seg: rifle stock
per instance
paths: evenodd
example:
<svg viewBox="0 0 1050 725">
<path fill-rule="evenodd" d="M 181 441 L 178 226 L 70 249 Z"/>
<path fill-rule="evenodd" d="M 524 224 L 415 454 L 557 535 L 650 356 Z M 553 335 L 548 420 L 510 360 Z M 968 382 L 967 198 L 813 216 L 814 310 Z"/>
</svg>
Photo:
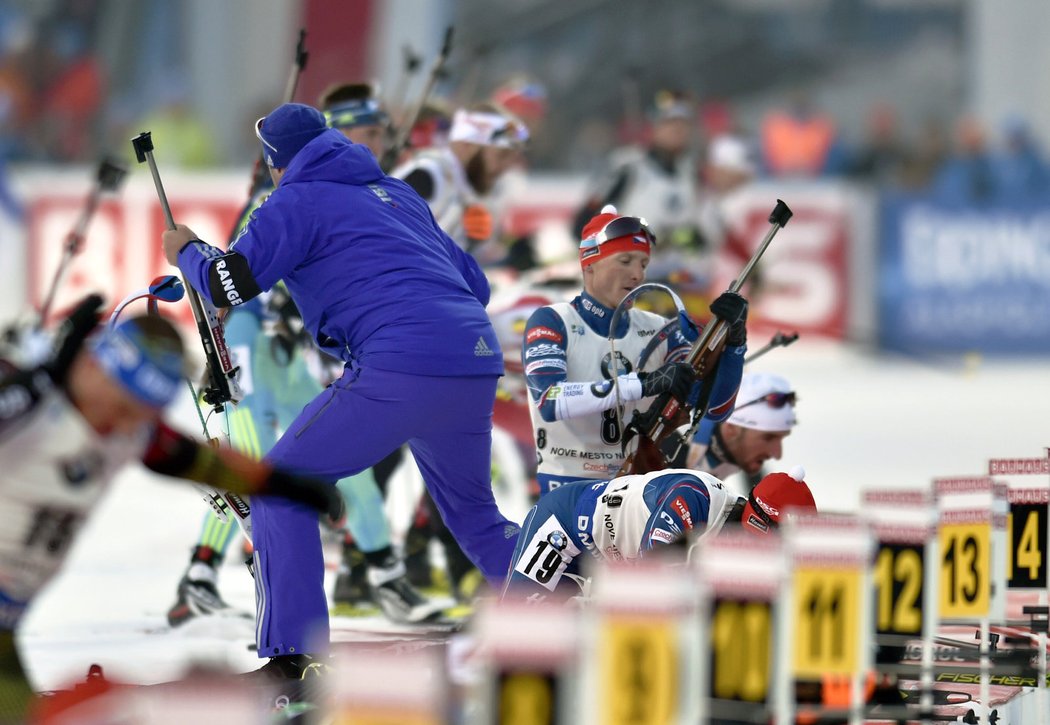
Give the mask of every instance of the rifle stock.
<svg viewBox="0 0 1050 725">
<path fill-rule="evenodd" d="M 635 451 L 628 455 L 617 475 L 643 473 L 664 468 L 667 464 L 666 456 L 660 451 L 660 443 L 672 432 L 688 419 L 689 408 L 667 392 L 657 397 L 645 414 L 637 414 L 627 428 L 624 445 L 630 442 L 631 438 L 638 436 L 638 445 Z M 697 379 L 702 379 L 714 369 L 725 345 L 729 325 L 717 317 L 714 322 L 706 326 L 702 335 L 693 345 L 684 361 L 690 364 L 694 369 Z M 706 401 L 700 401 L 698 405 L 706 408 Z"/>
<path fill-rule="evenodd" d="M 661 449 L 662 442 L 688 419 L 689 408 L 667 392 L 657 397 L 644 414 L 637 412 L 625 430 L 622 444 L 624 451 L 631 440 L 637 437 L 638 445 L 627 457 L 616 475 L 638 474 L 666 468 L 668 461 Z M 705 328 L 685 359 L 693 368 L 697 379 L 705 379 L 713 373 L 726 343 L 729 327 L 723 319 L 715 318 Z M 783 201 L 779 199 L 769 218 L 771 228 L 739 275 L 727 289 L 737 294 L 776 234 L 792 216 L 792 212 Z M 697 400 L 696 412 L 700 418 L 706 412 L 707 400 Z"/>
</svg>

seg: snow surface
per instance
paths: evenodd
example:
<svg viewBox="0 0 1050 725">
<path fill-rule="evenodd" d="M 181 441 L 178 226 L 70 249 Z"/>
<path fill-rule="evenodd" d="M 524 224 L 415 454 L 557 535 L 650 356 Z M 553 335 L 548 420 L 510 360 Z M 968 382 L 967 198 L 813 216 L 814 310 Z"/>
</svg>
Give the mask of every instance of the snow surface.
<svg viewBox="0 0 1050 725">
<path fill-rule="evenodd" d="M 784 470 L 801 463 L 820 507 L 830 510 L 856 510 L 862 488 L 927 486 L 933 476 L 984 474 L 989 457 L 1041 457 L 1050 441 L 1045 424 L 1050 405 L 1050 386 L 1045 362 L 994 361 L 960 357 L 934 363 L 895 356 L 873 357 L 850 345 L 802 341 L 754 362 L 752 369 L 785 374 L 798 392 L 799 427 L 785 443 Z M 140 469 L 123 473 L 83 532 L 64 569 L 38 600 L 20 630 L 20 643 L 35 687 L 49 690 L 83 678 L 89 664 L 99 661 L 111 676 L 132 682 L 160 682 L 177 676 L 192 662 L 217 664 L 240 670 L 257 668 L 259 661 L 247 647 L 253 633 L 247 621 L 211 622 L 169 631 L 165 618 L 206 508 L 193 487 L 171 484 Z M 230 555 L 221 575 L 221 589 L 228 602 L 252 611 L 252 580 L 237 556 Z M 187 432 L 198 428 L 194 411 L 184 403 L 169 417 Z M 370 623 L 337 629 L 335 637 L 369 639 Z"/>
</svg>

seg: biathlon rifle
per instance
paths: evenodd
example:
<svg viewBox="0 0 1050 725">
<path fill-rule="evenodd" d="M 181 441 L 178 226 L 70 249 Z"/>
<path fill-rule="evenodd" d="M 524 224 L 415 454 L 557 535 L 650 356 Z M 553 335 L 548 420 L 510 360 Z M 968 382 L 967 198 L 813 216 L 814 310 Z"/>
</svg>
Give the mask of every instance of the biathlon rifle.
<svg viewBox="0 0 1050 725">
<path fill-rule="evenodd" d="M 307 64 L 309 54 L 306 49 L 305 42 L 306 31 L 301 27 L 295 53 L 283 97 L 282 103 L 289 103 L 294 100 L 300 77 Z M 253 198 L 260 189 L 270 183 L 269 171 L 261 151 L 253 168 L 251 187 L 249 191 L 249 199 Z"/>
<path fill-rule="evenodd" d="M 133 302 L 140 299 L 146 299 L 148 314 L 159 315 L 159 302 L 176 303 L 185 296 L 185 286 L 178 276 L 166 275 L 154 279 L 148 287 L 131 293 L 120 302 L 111 314 L 107 326 L 111 328 L 117 324 L 123 311 Z M 219 519 L 225 523 L 232 512 L 237 518 L 237 522 L 251 541 L 251 530 L 250 506 L 243 497 L 194 482 L 194 486 L 199 490 L 205 500 L 212 508 Z M 201 420 L 206 437 L 208 435 L 207 426 L 202 415 Z M 213 446 L 218 442 L 214 439 L 209 439 Z M 193 391 L 192 384 L 187 377 L 187 382 Z"/>
<path fill-rule="evenodd" d="M 744 363 L 747 364 L 753 361 L 774 349 L 778 347 L 787 347 L 799 339 L 799 332 L 795 332 L 786 334 L 781 331 L 777 331 L 767 344 L 745 358 Z"/>
<path fill-rule="evenodd" d="M 637 447 L 626 458 L 617 475 L 638 474 L 667 468 L 668 461 L 660 446 L 678 427 L 686 422 L 688 408 L 668 392 L 657 397 L 644 413 L 636 411 L 632 420 L 625 429 L 621 444 L 624 451 L 632 440 L 637 438 Z M 697 379 L 705 381 L 694 413 L 701 417 L 705 412 L 713 375 L 724 347 L 729 330 L 728 324 L 720 318 L 714 318 L 706 326 L 700 337 L 693 345 L 684 361 L 693 367 Z M 775 235 L 791 218 L 792 212 L 784 202 L 779 200 L 768 218 L 772 226 L 744 268 L 727 290 L 736 294 L 743 286 Z"/>
<path fill-rule="evenodd" d="M 381 161 L 381 168 L 387 172 L 395 166 L 402 152 L 407 145 L 410 133 L 442 72 L 451 51 L 453 35 L 453 26 L 447 26 L 445 33 L 441 50 L 431 67 L 424 86 L 419 98 L 411 111 L 402 120 L 394 136 L 394 140 Z"/>
<path fill-rule="evenodd" d="M 703 415 L 699 409 L 693 409 L 692 414 L 692 419 L 690 427 L 684 434 L 676 436 L 677 440 L 672 440 L 673 450 L 667 457 L 668 461 L 677 461 L 682 452 L 682 448 L 692 441 L 699 427 Z M 786 334 L 778 330 L 767 344 L 746 357 L 743 362 L 745 366 L 765 354 L 778 347 L 787 347 L 799 339 L 799 332 Z M 665 452 L 671 449 L 669 445 Z"/>
<path fill-rule="evenodd" d="M 239 401 L 243 396 L 235 377 L 237 370 L 233 365 L 224 336 L 223 326 L 215 307 L 182 279 L 205 353 L 207 372 L 207 383 L 202 393 L 202 399 L 217 412 L 222 412 L 226 403 Z M 168 229 L 173 231 L 176 227 L 153 155 L 153 144 L 150 132 L 146 131 L 131 139 L 138 163 L 148 162 Z M 205 422 L 204 434 L 210 439 Z"/>
<path fill-rule="evenodd" d="M 391 94 L 387 100 L 396 104 L 396 109 L 405 106 L 407 102 L 407 92 L 409 84 L 412 78 L 418 71 L 422 63 L 422 58 L 414 51 L 410 45 L 406 44 L 402 46 L 403 68 L 395 91 Z"/>
<path fill-rule="evenodd" d="M 62 258 L 56 271 L 39 313 L 37 328 L 41 329 L 45 324 L 58 288 L 67 269 L 72 260 L 82 249 L 88 226 L 98 206 L 102 192 L 118 190 L 127 173 L 127 167 L 121 162 L 111 158 L 106 158 L 101 161 L 97 171 L 95 184 L 90 193 L 80 216 L 67 238 Z"/>
</svg>

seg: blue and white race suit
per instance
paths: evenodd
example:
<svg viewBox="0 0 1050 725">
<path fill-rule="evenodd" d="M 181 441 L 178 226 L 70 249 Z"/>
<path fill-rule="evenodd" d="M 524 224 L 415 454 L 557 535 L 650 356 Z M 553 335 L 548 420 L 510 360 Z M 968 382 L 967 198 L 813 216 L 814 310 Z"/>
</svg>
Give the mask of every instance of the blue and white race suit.
<svg viewBox="0 0 1050 725">
<path fill-rule="evenodd" d="M 620 318 L 615 337 L 616 360 L 613 364 L 608 337 L 613 311 L 585 292 L 570 302 L 541 307 L 530 317 L 525 330 L 522 360 L 532 402 L 530 409 L 537 451 L 538 473 L 541 495 L 567 481 L 604 479 L 616 474 L 625 460 L 621 447 L 622 426 L 628 423 L 636 410 L 647 408 L 638 371 L 650 372 L 670 361 L 684 358 L 696 331 L 683 332 L 677 325 L 665 331 L 668 319 L 634 308 Z M 745 347 L 725 347 L 717 368 L 706 417 L 717 422 L 731 413 L 741 378 Z"/>
<path fill-rule="evenodd" d="M 506 592 L 514 596 L 553 592 L 566 575 L 579 576 L 581 555 L 586 552 L 601 560 L 628 561 L 641 558 L 655 546 L 672 544 L 690 532 L 705 536 L 718 533 L 736 501 L 719 480 L 709 474 L 685 469 L 671 469 L 644 474 L 623 476 L 607 481 L 579 481 L 563 485 L 540 499 L 527 516 L 516 544 Z"/>
</svg>

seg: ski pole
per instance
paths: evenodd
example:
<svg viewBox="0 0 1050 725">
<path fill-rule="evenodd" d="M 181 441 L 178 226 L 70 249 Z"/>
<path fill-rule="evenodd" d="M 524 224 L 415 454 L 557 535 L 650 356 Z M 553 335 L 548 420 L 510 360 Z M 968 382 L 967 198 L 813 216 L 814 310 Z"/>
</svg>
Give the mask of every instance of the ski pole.
<svg viewBox="0 0 1050 725">
<path fill-rule="evenodd" d="M 127 172 L 126 166 L 114 159 L 107 157 L 101 161 L 96 174 L 96 180 L 78 220 L 68 236 L 63 254 L 41 308 L 36 326 L 38 330 L 44 326 L 58 288 L 72 260 L 81 251 L 88 226 L 98 206 L 102 192 L 118 190 Z"/>
<path fill-rule="evenodd" d="M 237 370 L 233 366 L 223 333 L 223 327 L 215 307 L 183 280 L 182 286 L 188 297 L 206 359 L 206 370 L 209 386 L 204 389 L 201 397 L 217 412 L 223 412 L 226 403 L 239 401 L 243 396 L 235 377 Z M 226 521 L 231 510 L 237 515 L 239 523 L 250 540 L 250 509 L 246 501 L 232 493 L 220 491 L 204 485 L 197 485 L 199 490 L 220 519 Z M 154 157 L 151 135 L 149 131 L 141 133 L 132 140 L 138 163 L 148 162 L 168 229 L 176 228 Z M 194 391 L 194 400 L 205 436 L 214 447 L 219 445 L 218 439 L 212 438 Z M 172 287 L 156 290 L 163 293 Z M 192 391 L 192 382 L 187 379 Z"/>
</svg>

